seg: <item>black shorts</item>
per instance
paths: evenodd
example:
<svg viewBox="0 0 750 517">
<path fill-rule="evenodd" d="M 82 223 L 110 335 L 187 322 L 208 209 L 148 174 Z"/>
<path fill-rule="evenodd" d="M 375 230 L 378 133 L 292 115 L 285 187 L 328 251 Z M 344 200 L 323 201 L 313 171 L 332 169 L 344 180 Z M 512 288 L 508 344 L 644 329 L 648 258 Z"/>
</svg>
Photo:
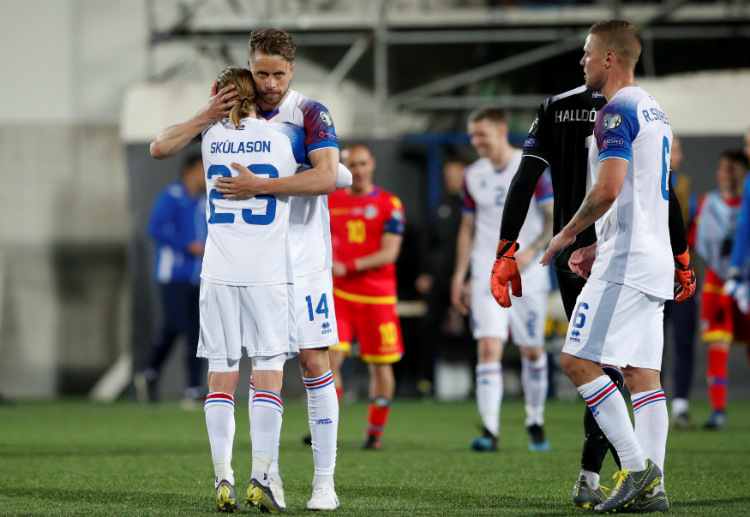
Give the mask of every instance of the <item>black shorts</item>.
<svg viewBox="0 0 750 517">
<path fill-rule="evenodd" d="M 572 272 L 555 270 L 563 305 L 569 321 L 575 309 L 577 298 L 586 282 L 584 278 Z"/>
</svg>

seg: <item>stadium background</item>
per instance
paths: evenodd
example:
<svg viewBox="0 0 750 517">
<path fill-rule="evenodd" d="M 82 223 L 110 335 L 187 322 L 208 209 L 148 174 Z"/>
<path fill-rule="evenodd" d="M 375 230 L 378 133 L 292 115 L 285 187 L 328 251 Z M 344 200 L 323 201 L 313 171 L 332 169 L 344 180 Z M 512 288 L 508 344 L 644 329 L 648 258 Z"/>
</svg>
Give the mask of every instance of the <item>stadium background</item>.
<svg viewBox="0 0 750 517">
<path fill-rule="evenodd" d="M 133 364 L 142 365 L 156 318 L 149 243 L 144 234 L 145 219 L 156 191 L 177 176 L 180 160 L 157 162 L 148 157 L 148 142 L 165 126 L 185 119 L 205 104 L 213 78 L 227 64 L 245 64 L 247 38 L 251 29 L 274 25 L 290 32 L 299 44 L 293 87 L 329 106 L 341 140 L 363 139 L 372 145 L 378 161 L 375 181 L 402 197 L 406 208 L 409 236 L 418 236 L 439 193 L 439 165 L 450 149 L 471 154 L 464 132 L 466 114 L 477 105 L 496 104 L 508 109 L 512 140 L 519 145 L 541 99 L 581 84 L 579 61 L 586 27 L 597 20 L 621 16 L 644 27 L 645 48 L 637 70 L 639 82 L 660 101 L 682 141 L 685 157 L 681 171 L 691 177 L 696 195 L 713 188 L 716 160 L 721 149 L 741 146 L 741 135 L 750 123 L 750 6 L 743 0 L 704 2 L 669 0 L 662 2 L 528 2 L 465 0 L 150 0 L 0 0 L 0 159 L 0 394 L 6 398 L 47 398 L 94 393 L 103 398 L 132 394 L 127 384 Z M 745 353 L 735 347 L 730 365 L 730 398 L 749 398 Z M 402 300 L 415 297 L 410 288 L 418 267 L 408 241 L 399 263 Z M 182 381 L 176 352 L 167 368 L 163 394 L 179 396 Z M 694 397 L 704 398 L 704 348 L 697 344 Z M 296 373 L 284 389 L 295 391 Z M 418 348 L 407 340 L 407 353 Z"/>
</svg>

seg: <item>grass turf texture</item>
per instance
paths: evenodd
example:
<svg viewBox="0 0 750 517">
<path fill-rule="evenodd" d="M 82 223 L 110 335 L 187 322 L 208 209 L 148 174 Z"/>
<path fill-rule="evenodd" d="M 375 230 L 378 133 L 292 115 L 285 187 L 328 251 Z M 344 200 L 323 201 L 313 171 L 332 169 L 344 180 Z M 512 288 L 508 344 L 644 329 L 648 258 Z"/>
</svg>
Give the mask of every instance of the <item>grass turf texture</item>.
<svg viewBox="0 0 750 517">
<path fill-rule="evenodd" d="M 175 401 L 148 406 L 129 401 L 106 405 L 76 399 L 56 402 L 22 402 L 0 405 L 0 516 L 198 516 L 215 514 L 212 465 L 203 412 L 181 410 Z M 529 453 L 523 421 L 523 403 L 517 399 L 503 402 L 502 433 L 499 453 L 469 452 L 469 442 L 478 435 L 476 410 L 474 402 L 447 403 L 395 401 L 381 451 L 360 451 L 366 411 L 365 403 L 343 404 L 336 481 L 342 507 L 335 513 L 342 516 L 557 516 L 585 514 L 571 505 L 571 491 L 578 472 L 582 439 L 583 402 L 549 402 L 546 428 L 552 451 L 544 453 Z M 667 486 L 674 516 L 750 516 L 750 416 L 746 401 L 729 404 L 729 427 L 725 432 L 671 431 L 667 454 Z M 287 400 L 281 446 L 281 467 L 289 515 L 302 515 L 311 493 L 312 451 L 300 441 L 307 432 L 306 405 L 300 400 Z M 250 449 L 246 400 L 237 400 L 234 465 L 238 496 L 244 493 L 250 474 Z M 693 402 L 692 413 L 698 423 L 710 414 L 707 403 Z M 604 484 L 611 487 L 615 465 L 608 456 L 601 476 Z"/>
</svg>

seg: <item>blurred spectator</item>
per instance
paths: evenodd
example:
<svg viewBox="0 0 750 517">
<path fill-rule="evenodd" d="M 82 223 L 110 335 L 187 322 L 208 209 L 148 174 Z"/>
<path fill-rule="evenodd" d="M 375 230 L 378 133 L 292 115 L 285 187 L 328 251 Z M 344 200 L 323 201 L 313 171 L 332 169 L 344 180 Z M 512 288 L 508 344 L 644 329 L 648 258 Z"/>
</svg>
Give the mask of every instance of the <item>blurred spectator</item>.
<svg viewBox="0 0 750 517">
<path fill-rule="evenodd" d="M 203 361 L 196 356 L 199 333 L 199 291 L 201 268 L 207 233 L 205 181 L 202 159 L 200 153 L 188 157 L 184 164 L 180 179 L 166 187 L 158 196 L 153 206 L 147 231 L 156 244 L 154 270 L 155 278 L 159 285 L 162 306 L 163 320 L 161 327 L 153 338 L 150 357 L 146 368 L 133 376 L 138 398 L 143 401 L 153 402 L 158 399 L 157 387 L 161 369 L 174 343 L 179 336 L 185 336 L 186 386 L 184 393 L 184 404 L 202 402 L 206 394 L 203 386 L 204 370 Z"/>
<path fill-rule="evenodd" d="M 450 305 L 451 276 L 455 266 L 456 248 L 455 244 L 461 220 L 462 204 L 460 196 L 463 182 L 463 172 L 470 162 L 461 158 L 450 158 L 444 165 L 442 170 L 444 186 L 442 197 L 435 211 L 429 215 L 428 226 L 422 245 L 423 260 L 419 262 L 425 268 L 416 279 L 415 288 L 428 304 L 426 314 L 422 321 L 422 331 L 423 339 L 419 339 L 419 377 L 418 388 L 421 393 L 427 395 L 433 393 L 434 373 L 434 366 L 436 358 L 448 352 L 451 343 L 470 341 L 466 326 L 466 318 Z M 466 349 L 459 346 L 460 353 L 464 354 Z"/>
<path fill-rule="evenodd" d="M 671 323 L 673 330 L 674 354 L 673 374 L 674 391 L 672 401 L 672 426 L 679 429 L 692 428 L 692 422 L 688 413 L 690 388 L 692 381 L 694 365 L 694 347 L 697 312 L 697 297 L 691 297 L 679 303 L 669 299 L 665 304 L 665 326 Z M 679 172 L 683 157 L 680 139 L 674 136 L 671 154 L 671 179 L 673 187 L 679 201 L 687 232 L 691 234 L 697 207 L 696 197 L 691 193 L 691 179 Z"/>
<path fill-rule="evenodd" d="M 727 280 L 724 286 L 725 291 L 734 298 L 742 312 L 746 314 L 750 313 L 750 175 L 747 175 L 743 189 L 742 202 L 737 229 L 735 235 L 732 251 L 730 267 L 727 276 Z M 744 135 L 745 141 L 744 154 L 750 161 L 750 128 L 748 128 Z"/>
<path fill-rule="evenodd" d="M 702 340 L 708 343 L 708 361 L 706 374 L 710 402 L 713 410 L 711 417 L 704 424 L 704 428 L 718 430 L 726 428 L 727 422 L 726 411 L 729 351 L 733 341 L 748 343 L 750 339 L 750 317 L 740 312 L 736 300 L 724 291 L 723 286 L 729 271 L 732 246 L 740 211 L 743 182 L 748 170 L 748 159 L 741 151 L 729 150 L 722 153 L 716 173 L 718 189 L 705 194 L 700 201 L 696 218 L 695 251 L 705 261 L 707 268 L 701 296 L 701 318 Z"/>
</svg>

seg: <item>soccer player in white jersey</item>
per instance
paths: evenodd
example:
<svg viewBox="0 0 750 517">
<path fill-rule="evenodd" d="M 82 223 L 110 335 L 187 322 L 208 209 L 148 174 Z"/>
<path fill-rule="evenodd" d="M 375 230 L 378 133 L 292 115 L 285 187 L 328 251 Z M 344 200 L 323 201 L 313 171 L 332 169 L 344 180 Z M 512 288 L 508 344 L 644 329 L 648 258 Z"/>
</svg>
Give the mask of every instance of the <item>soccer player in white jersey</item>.
<svg viewBox="0 0 750 517">
<path fill-rule="evenodd" d="M 216 82 L 212 88 L 212 95 L 204 109 L 186 121 L 166 128 L 151 145 L 151 154 L 156 158 L 166 158 L 175 155 L 190 144 L 197 140 L 203 130 L 210 125 L 227 117 L 234 106 L 239 102 L 235 84 L 220 87 Z M 308 177 L 316 173 L 315 169 L 295 175 L 286 186 L 291 194 L 308 194 L 312 191 L 323 195 L 331 191 L 326 181 L 310 181 Z M 288 135 L 292 142 L 292 149 L 299 149 L 299 132 L 291 131 L 289 125 L 255 121 L 264 124 L 270 129 L 277 130 Z M 342 181 L 341 187 L 351 183 L 351 174 L 346 170 L 339 169 L 338 174 Z M 275 495 L 273 484 L 274 474 L 272 469 L 269 473 L 271 492 Z M 321 506 L 331 507 L 331 496 L 321 502 Z M 247 168 L 235 163 L 232 167 L 238 167 L 246 174 L 250 174 Z M 338 413 L 336 410 L 335 419 L 329 427 L 336 427 Z M 281 510 L 285 506 L 282 499 L 276 501 Z M 317 490 L 325 495 L 333 491 L 331 486 L 331 490 Z M 335 434 L 334 432 L 333 446 L 335 462 Z M 309 506 L 313 506 L 317 503 L 313 497 Z M 249 71 L 243 70 L 247 77 L 251 77 Z M 338 504 L 334 491 L 332 499 Z M 289 178 L 279 178 L 280 182 Z M 226 199 L 237 196 L 225 196 Z M 277 449 L 274 458 L 279 455 Z"/>
<path fill-rule="evenodd" d="M 484 108 L 470 114 L 468 128 L 472 144 L 481 157 L 464 171 L 463 212 L 457 240 L 456 262 L 451 285 L 451 303 L 464 315 L 471 313 L 473 336 L 478 342 L 478 359 L 476 369 L 476 398 L 485 433 L 471 443 L 471 448 L 476 451 L 496 451 L 499 434 L 503 386 L 501 362 L 504 342 L 509 338 L 509 327 L 515 344 L 519 346 L 522 359 L 522 382 L 526 404 L 526 424 L 529 435 L 529 447 L 533 452 L 550 449 L 543 431 L 545 403 L 548 385 L 547 356 L 544 350 L 544 329 L 546 317 L 547 298 L 550 288 L 549 276 L 538 263 L 552 233 L 552 188 L 548 175 L 542 175 L 536 190 L 536 203 L 531 208 L 519 236 L 524 243 L 524 251 L 517 258 L 526 287 L 524 301 L 508 310 L 498 306 L 490 290 L 489 272 L 495 259 L 495 247 L 497 239 L 497 221 L 501 218 L 506 194 L 520 162 L 522 153 L 510 145 L 507 138 L 508 130 L 502 109 Z M 464 286 L 469 267 L 471 271 L 470 308 Z"/>
<path fill-rule="evenodd" d="M 654 99 L 635 83 L 634 70 L 642 46 L 633 26 L 621 19 L 597 22 L 589 29 L 581 62 L 587 87 L 602 92 L 608 103 L 598 112 L 594 132 L 596 146 L 590 147 L 590 156 L 599 167 L 592 167 L 592 186 L 574 217 L 552 240 L 542 260 L 546 266 L 557 251 L 573 243 L 580 232 L 595 223 L 597 243 L 574 252 L 569 262 L 572 270 L 589 279 L 577 299 L 577 309 L 570 323 L 561 359 L 561 368 L 577 387 L 606 436 L 617 451 L 621 464 L 614 490 L 606 500 L 593 508 L 598 514 L 629 509 L 638 512 L 669 511 L 662 475 L 668 426 L 668 413 L 660 379 L 663 339 L 663 310 L 665 300 L 673 298 L 673 262 L 668 224 L 670 150 L 672 145 L 672 132 L 668 119 Z M 633 429 L 624 398 L 598 364 L 612 364 L 620 367 L 631 393 L 635 425 Z"/>
<path fill-rule="evenodd" d="M 304 144 L 298 161 L 312 168 L 292 179 L 293 183 L 304 177 L 309 188 L 302 191 L 284 178 L 269 180 L 247 172 L 232 178 L 222 178 L 217 184 L 218 190 L 230 199 L 240 199 L 261 194 L 288 194 L 303 195 L 292 199 L 290 229 L 297 315 L 300 368 L 308 396 L 308 414 L 314 461 L 313 495 L 306 507 L 311 510 L 332 510 L 339 506 L 334 483 L 339 408 L 328 356 L 328 347 L 338 344 L 332 289 L 332 253 L 327 198 L 321 195 L 320 184 L 334 190 L 339 169 L 338 141 L 331 116 L 323 105 L 289 88 L 293 76 L 295 47 L 290 34 L 271 28 L 252 32 L 249 44 L 249 65 L 258 93 L 259 119 L 287 125 L 301 132 Z M 284 500 L 283 487 L 276 462 L 272 467 L 272 489 L 280 502 Z"/>
<path fill-rule="evenodd" d="M 255 92 L 253 82 L 247 71 L 236 67 L 229 67 L 219 77 L 219 84 L 235 83 L 239 103 L 233 107 L 230 117 L 205 129 L 201 145 L 208 195 L 207 209 L 208 235 L 201 279 L 199 356 L 209 360 L 209 393 L 206 399 L 205 412 L 216 477 L 217 509 L 223 512 L 240 511 L 234 492 L 234 476 L 231 464 L 234 429 L 234 394 L 239 374 L 239 363 L 243 347 L 253 362 L 253 371 L 257 388 L 252 404 L 252 475 L 245 497 L 247 503 L 274 513 L 281 511 L 268 486 L 268 470 L 279 445 L 283 406 L 280 395 L 284 361 L 298 354 L 288 230 L 290 196 L 261 196 L 241 201 L 227 200 L 215 190 L 216 179 L 238 174 L 231 164 L 242 163 L 257 173 L 274 177 L 290 177 L 296 173 L 296 163 L 289 138 L 255 119 Z"/>
</svg>

